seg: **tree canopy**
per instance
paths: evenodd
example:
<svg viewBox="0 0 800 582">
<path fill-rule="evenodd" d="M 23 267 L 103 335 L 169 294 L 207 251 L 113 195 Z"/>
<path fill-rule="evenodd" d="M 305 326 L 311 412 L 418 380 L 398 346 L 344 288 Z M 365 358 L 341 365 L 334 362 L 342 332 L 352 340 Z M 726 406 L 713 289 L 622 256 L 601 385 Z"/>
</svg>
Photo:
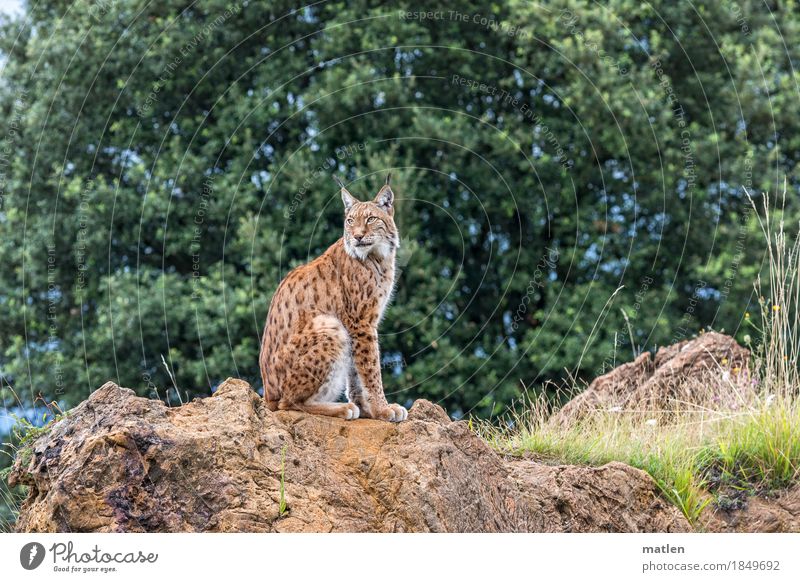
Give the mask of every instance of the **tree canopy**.
<svg viewBox="0 0 800 582">
<path fill-rule="evenodd" d="M 752 282 L 762 266 L 763 242 L 745 191 L 777 193 L 788 180 L 787 218 L 795 215 L 800 153 L 799 34 L 795 2 L 552 1 L 458 2 L 455 7 L 424 10 L 416 3 L 240 1 L 31 1 L 22 13 L 0 23 L 0 258 L 0 370 L 5 406 L 13 406 L 12 391 L 28 404 L 39 395 L 69 407 L 110 379 L 141 394 L 171 400 L 209 394 L 226 376 L 240 376 L 259 388 L 258 343 L 271 295 L 288 270 L 318 254 L 342 235 L 342 207 L 331 174 L 338 172 L 361 199 L 375 194 L 387 171 L 393 171 L 402 244 L 396 297 L 381 327 L 384 379 L 388 397 L 404 403 L 421 396 L 439 402 L 453 415 L 500 413 L 515 399 L 567 378 L 590 379 L 638 352 L 684 339 L 710 327 L 744 335 L 743 321 L 753 302 Z"/>
</svg>

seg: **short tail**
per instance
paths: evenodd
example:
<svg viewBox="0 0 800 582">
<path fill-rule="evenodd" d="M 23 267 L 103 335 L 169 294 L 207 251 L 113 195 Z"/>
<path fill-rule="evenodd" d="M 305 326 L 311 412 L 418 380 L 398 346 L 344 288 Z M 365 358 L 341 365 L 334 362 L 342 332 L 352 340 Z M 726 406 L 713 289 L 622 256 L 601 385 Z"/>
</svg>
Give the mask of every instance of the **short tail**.
<svg viewBox="0 0 800 582">
<path fill-rule="evenodd" d="M 267 356 L 265 348 L 263 346 L 259 358 L 259 364 L 264 391 L 264 397 L 268 408 L 273 411 L 277 410 L 280 399 L 280 391 L 269 380 L 269 376 L 267 368 Z"/>
</svg>

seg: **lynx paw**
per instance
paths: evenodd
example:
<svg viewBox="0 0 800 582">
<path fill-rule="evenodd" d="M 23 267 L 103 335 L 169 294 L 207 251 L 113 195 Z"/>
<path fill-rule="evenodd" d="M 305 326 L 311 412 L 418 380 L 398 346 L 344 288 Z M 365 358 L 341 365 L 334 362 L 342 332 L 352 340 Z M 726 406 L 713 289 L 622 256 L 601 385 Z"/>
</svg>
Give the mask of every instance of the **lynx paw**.
<svg viewBox="0 0 800 582">
<path fill-rule="evenodd" d="M 343 418 L 346 420 L 351 420 L 358 419 L 360 415 L 360 410 L 358 406 L 353 403 L 348 403 Z"/>
<path fill-rule="evenodd" d="M 408 413 L 405 408 L 397 404 L 391 404 L 379 411 L 377 418 L 391 422 L 400 422 L 407 419 Z"/>
</svg>

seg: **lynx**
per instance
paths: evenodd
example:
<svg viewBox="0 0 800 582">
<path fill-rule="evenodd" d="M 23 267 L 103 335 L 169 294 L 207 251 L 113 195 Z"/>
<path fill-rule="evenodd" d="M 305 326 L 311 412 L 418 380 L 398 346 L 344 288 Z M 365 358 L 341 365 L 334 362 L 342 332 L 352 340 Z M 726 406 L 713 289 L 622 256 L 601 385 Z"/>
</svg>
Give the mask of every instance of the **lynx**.
<svg viewBox="0 0 800 582">
<path fill-rule="evenodd" d="M 344 234 L 318 258 L 291 271 L 279 285 L 271 301 L 263 335 L 259 363 L 268 407 L 272 410 L 297 410 L 351 420 L 361 417 L 397 422 L 405 420 L 408 414 L 403 406 L 387 403 L 382 384 L 378 335 L 378 327 L 393 293 L 396 251 L 400 240 L 394 220 L 394 197 L 389 176 L 373 201 L 362 202 L 355 199 L 337 177 L 344 206 Z M 345 392 L 349 402 L 338 402 Z"/>
</svg>

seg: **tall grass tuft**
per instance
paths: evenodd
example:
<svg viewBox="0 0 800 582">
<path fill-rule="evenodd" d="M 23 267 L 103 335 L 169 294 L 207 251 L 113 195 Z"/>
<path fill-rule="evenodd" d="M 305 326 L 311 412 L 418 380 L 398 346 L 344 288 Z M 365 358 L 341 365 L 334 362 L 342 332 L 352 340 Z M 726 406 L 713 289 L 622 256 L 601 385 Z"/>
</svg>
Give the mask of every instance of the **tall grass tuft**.
<svg viewBox="0 0 800 582">
<path fill-rule="evenodd" d="M 781 199 L 781 213 L 776 227 L 771 219 L 770 199 L 767 194 L 762 195 L 763 220 L 759 214 L 756 202 L 748 195 L 759 221 L 759 225 L 768 244 L 766 255 L 768 266 L 765 284 L 760 276 L 754 285 L 759 298 L 761 326 L 759 330 L 762 342 L 756 353 L 764 388 L 777 397 L 792 398 L 797 396 L 800 385 L 800 302 L 800 236 L 796 235 L 792 242 L 787 238 L 782 211 L 785 205 L 786 184 Z"/>
</svg>

